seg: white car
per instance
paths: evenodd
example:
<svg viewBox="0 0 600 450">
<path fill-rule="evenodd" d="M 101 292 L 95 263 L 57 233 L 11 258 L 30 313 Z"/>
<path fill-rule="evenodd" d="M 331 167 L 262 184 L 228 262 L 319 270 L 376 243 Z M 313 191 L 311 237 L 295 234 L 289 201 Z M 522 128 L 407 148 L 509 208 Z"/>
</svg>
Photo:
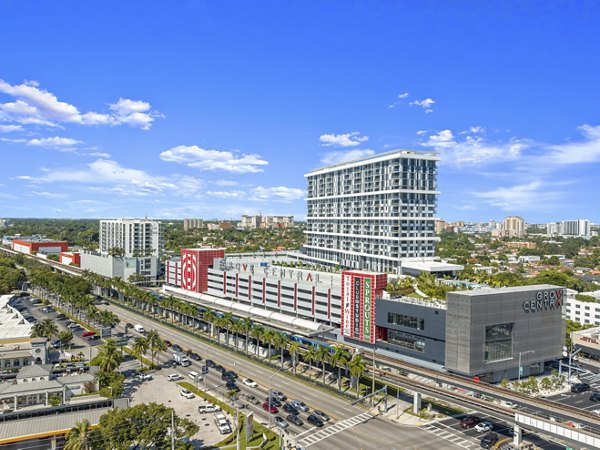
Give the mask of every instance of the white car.
<svg viewBox="0 0 600 450">
<path fill-rule="evenodd" d="M 309 408 L 305 403 L 301 401 L 296 399 L 297 400 L 292 400 L 290 403 L 293 407 L 302 412 L 305 412 L 309 410 Z"/>
<path fill-rule="evenodd" d="M 502 404 L 504 407 L 513 409 L 517 408 L 518 405 L 516 403 L 509 401 L 503 401 Z"/>
<path fill-rule="evenodd" d="M 190 371 L 188 375 L 190 379 L 194 380 L 195 381 L 202 381 L 203 379 L 203 377 L 198 373 L 194 371 Z"/>
<path fill-rule="evenodd" d="M 248 378 L 243 380 L 243 384 L 249 387 L 256 388 L 258 387 L 258 384 L 254 381 L 252 379 L 248 379 Z"/>
<path fill-rule="evenodd" d="M 221 410 L 220 406 L 214 405 L 209 403 L 209 404 L 199 406 L 198 408 L 198 412 L 201 413 L 211 413 L 220 412 Z"/>
<path fill-rule="evenodd" d="M 180 392 L 180 395 L 188 399 L 192 399 L 195 398 L 195 395 L 190 391 L 186 389 L 182 389 Z"/>
<path fill-rule="evenodd" d="M 492 423 L 488 421 L 483 421 L 479 423 L 474 427 L 474 428 L 476 432 L 481 433 L 491 431 L 493 427 Z"/>
<path fill-rule="evenodd" d="M 179 374 L 171 374 L 167 376 L 167 380 L 170 381 L 176 381 L 182 378 Z"/>
<path fill-rule="evenodd" d="M 153 379 L 153 376 L 150 374 L 146 373 L 142 373 L 138 375 L 138 377 L 140 381 L 151 380 Z"/>
</svg>

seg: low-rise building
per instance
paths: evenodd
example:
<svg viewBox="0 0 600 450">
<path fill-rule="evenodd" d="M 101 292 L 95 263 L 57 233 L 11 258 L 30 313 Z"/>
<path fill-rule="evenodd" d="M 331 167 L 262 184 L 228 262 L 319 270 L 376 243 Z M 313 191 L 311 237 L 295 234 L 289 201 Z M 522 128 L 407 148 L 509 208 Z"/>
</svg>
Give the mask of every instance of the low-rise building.
<svg viewBox="0 0 600 450">
<path fill-rule="evenodd" d="M 41 239 L 31 239 L 27 240 L 21 238 L 12 240 L 12 249 L 15 251 L 34 255 L 39 253 L 47 255 L 58 255 L 62 252 L 66 252 L 68 249 L 68 243 L 64 241 L 56 241 Z"/>
<path fill-rule="evenodd" d="M 89 251 L 85 251 L 80 254 L 80 268 L 91 271 L 110 278 L 118 277 L 124 280 L 128 280 L 132 276 L 141 276 L 145 278 L 149 281 L 155 280 L 160 274 L 160 263 L 159 259 L 155 257 L 115 256 Z"/>
<path fill-rule="evenodd" d="M 78 252 L 61 252 L 59 256 L 59 262 L 62 264 L 68 265 L 72 265 L 78 267 L 80 266 L 80 253 Z"/>
</svg>

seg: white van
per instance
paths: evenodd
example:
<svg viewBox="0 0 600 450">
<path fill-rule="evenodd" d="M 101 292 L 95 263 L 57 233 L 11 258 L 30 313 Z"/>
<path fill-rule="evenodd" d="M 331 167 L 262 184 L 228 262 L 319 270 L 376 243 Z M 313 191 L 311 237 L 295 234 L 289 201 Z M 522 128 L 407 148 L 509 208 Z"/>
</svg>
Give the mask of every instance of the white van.
<svg viewBox="0 0 600 450">
<path fill-rule="evenodd" d="M 190 371 L 188 375 L 190 379 L 194 380 L 195 381 L 202 381 L 203 379 L 201 375 L 200 377 L 200 374 L 194 371 Z"/>
<path fill-rule="evenodd" d="M 143 334 L 145 332 L 144 328 L 141 324 L 138 324 L 134 325 L 135 332 L 136 331 L 141 334 Z"/>
</svg>

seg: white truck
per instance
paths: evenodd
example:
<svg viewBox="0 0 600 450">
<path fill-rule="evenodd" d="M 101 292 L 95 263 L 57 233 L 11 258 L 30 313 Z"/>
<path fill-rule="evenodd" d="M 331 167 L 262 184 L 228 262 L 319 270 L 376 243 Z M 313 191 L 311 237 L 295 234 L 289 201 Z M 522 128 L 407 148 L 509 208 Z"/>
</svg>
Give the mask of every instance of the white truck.
<svg viewBox="0 0 600 450">
<path fill-rule="evenodd" d="M 135 331 L 141 334 L 143 334 L 145 331 L 144 327 L 140 324 L 135 324 L 134 327 Z"/>
<path fill-rule="evenodd" d="M 228 421 L 224 414 L 220 413 L 216 413 L 214 417 L 215 424 L 216 424 L 221 434 L 228 434 L 232 431 Z"/>
<path fill-rule="evenodd" d="M 190 366 L 191 365 L 191 361 L 187 356 L 187 355 L 183 353 L 178 351 L 174 351 L 172 355 L 172 358 L 175 363 L 180 365 L 184 367 Z"/>
</svg>

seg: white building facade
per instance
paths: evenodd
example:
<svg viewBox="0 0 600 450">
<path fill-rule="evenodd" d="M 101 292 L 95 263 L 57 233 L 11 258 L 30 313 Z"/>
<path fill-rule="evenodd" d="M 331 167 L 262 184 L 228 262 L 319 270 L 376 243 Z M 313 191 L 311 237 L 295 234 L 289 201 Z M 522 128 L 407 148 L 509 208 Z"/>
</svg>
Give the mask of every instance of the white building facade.
<svg viewBox="0 0 600 450">
<path fill-rule="evenodd" d="M 440 239 L 435 237 L 435 217 L 437 198 L 437 162 L 440 158 L 435 153 L 424 153 L 406 150 L 396 150 L 354 161 L 318 169 L 304 175 L 308 181 L 306 242 L 305 249 L 307 256 L 316 262 L 356 269 L 380 272 L 397 272 L 403 257 L 434 257 L 435 243 Z"/>
<path fill-rule="evenodd" d="M 116 219 L 112 220 L 100 220 L 100 231 L 99 235 L 100 247 L 100 252 L 107 255 L 112 248 L 122 248 L 126 257 L 138 256 L 154 256 L 160 258 L 163 252 L 163 231 L 161 222 L 144 219 Z"/>
</svg>

